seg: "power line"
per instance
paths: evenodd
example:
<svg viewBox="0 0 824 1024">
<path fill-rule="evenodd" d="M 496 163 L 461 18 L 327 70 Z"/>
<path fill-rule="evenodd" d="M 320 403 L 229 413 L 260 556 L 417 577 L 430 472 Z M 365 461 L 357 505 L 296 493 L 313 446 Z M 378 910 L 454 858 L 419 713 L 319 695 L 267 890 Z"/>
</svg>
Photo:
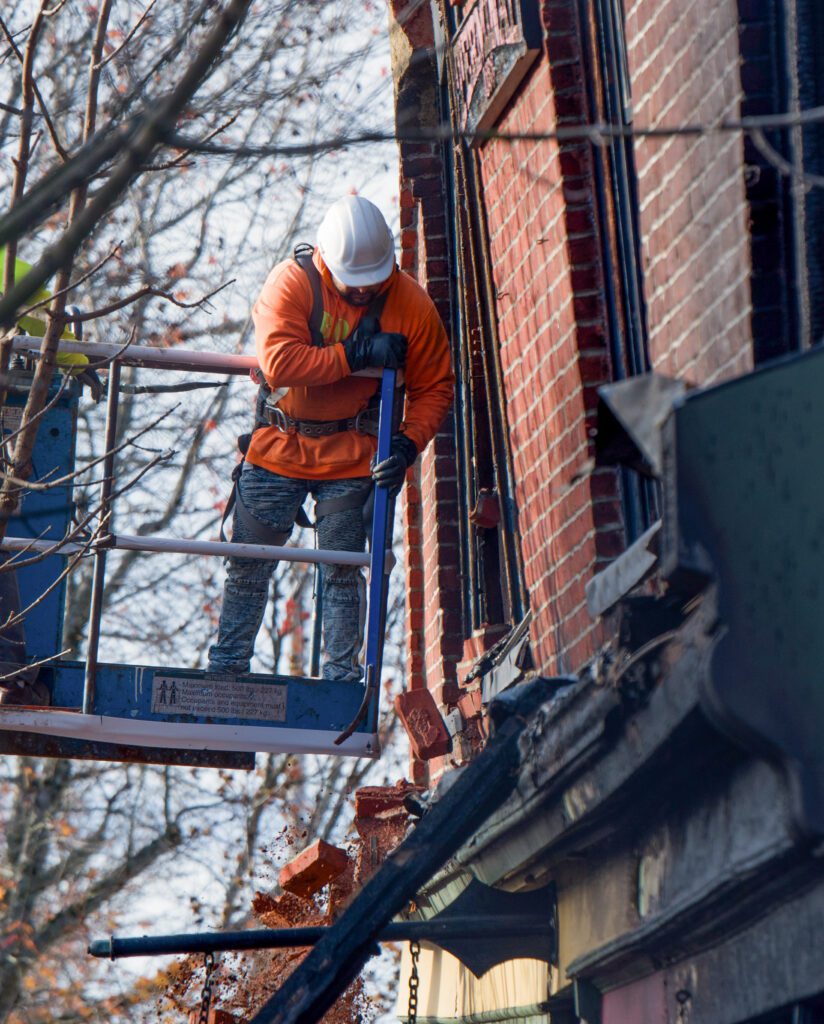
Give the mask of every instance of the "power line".
<svg viewBox="0 0 824 1024">
<path fill-rule="evenodd" d="M 824 124 L 824 105 L 807 110 L 721 121 L 652 126 L 620 125 L 605 123 L 562 125 L 552 130 L 513 132 L 456 130 L 448 125 L 387 131 L 376 130 L 352 135 L 340 135 L 316 142 L 254 146 L 221 144 L 210 141 L 193 139 L 181 133 L 171 132 L 166 136 L 166 144 L 174 148 L 218 156 L 248 157 L 283 156 L 308 156 L 354 146 L 379 142 L 433 142 L 437 141 L 472 142 L 501 141 L 505 142 L 554 140 L 559 142 L 584 141 L 597 145 L 603 145 L 614 139 L 639 138 L 658 138 L 707 136 L 729 133 L 752 133 Z"/>
</svg>

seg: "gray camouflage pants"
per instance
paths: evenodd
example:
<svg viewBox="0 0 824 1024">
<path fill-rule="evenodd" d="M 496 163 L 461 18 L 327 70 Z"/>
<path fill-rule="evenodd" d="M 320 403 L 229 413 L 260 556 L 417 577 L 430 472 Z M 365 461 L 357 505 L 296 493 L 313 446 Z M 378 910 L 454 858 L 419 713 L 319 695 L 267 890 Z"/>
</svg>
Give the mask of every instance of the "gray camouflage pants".
<svg viewBox="0 0 824 1024">
<path fill-rule="evenodd" d="M 217 642 L 209 649 L 209 671 L 233 673 L 248 673 L 256 638 L 265 612 L 271 575 L 277 563 L 255 559 L 229 558 Z M 348 681 L 359 681 L 362 673 L 358 658 L 363 639 L 363 619 L 365 607 L 365 583 L 362 570 L 353 567 L 322 565 L 321 570 L 323 597 L 324 678 Z M 363 490 L 370 482 L 368 478 L 321 481 L 302 480 L 285 477 L 245 462 L 239 482 L 240 495 L 247 510 L 257 519 L 276 530 L 290 531 L 296 515 L 308 494 L 321 501 Z M 366 537 L 361 506 L 323 516 L 318 527 L 318 545 L 322 549 L 362 552 L 365 548 Z M 235 513 L 233 524 L 233 541 L 243 544 L 256 541 Z"/>
</svg>

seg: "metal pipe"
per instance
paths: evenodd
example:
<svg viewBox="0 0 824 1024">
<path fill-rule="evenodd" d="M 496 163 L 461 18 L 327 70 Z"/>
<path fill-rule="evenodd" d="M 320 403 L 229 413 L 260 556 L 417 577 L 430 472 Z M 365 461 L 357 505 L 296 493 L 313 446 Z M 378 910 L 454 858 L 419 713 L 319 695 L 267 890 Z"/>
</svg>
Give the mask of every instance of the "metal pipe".
<svg viewBox="0 0 824 1024">
<path fill-rule="evenodd" d="M 787 129 L 788 155 L 793 171 L 789 186 L 791 208 L 793 253 L 796 271 L 793 292 L 795 300 L 795 316 L 798 334 L 797 344 L 799 351 L 808 348 L 813 340 L 811 333 L 812 317 L 810 287 L 810 268 L 808 264 L 807 223 L 807 193 L 809 187 L 804 179 L 804 132 L 800 124 Z M 812 40 L 808 40 L 810 25 L 803 26 L 809 31 L 800 34 L 799 6 L 797 0 L 783 3 L 785 52 L 798 57 L 787 61 L 785 66 L 787 102 L 786 110 L 798 114 L 802 106 L 800 77 L 803 72 L 807 47 L 815 44 L 814 35 Z"/>
<path fill-rule="evenodd" d="M 259 366 L 255 355 L 173 349 L 165 349 L 134 345 L 126 347 L 110 343 L 99 343 L 60 341 L 59 352 L 87 355 L 93 363 L 116 361 L 121 365 L 180 371 L 193 371 L 209 373 L 246 375 L 249 371 Z M 22 353 L 31 358 L 38 358 L 40 339 L 27 336 L 16 336 L 13 340 L 13 351 Z M 367 368 L 352 375 L 375 378 L 381 376 L 381 368 Z"/>
<path fill-rule="evenodd" d="M 310 676 L 319 676 L 320 664 L 320 655 L 322 631 L 323 599 L 322 576 L 317 562 L 314 574 L 314 598 L 309 672 Z"/>
<path fill-rule="evenodd" d="M 391 553 L 392 529 L 394 518 L 394 499 L 390 500 L 388 489 L 375 486 L 370 544 L 370 576 L 368 586 L 367 614 L 365 625 L 364 663 L 367 685 L 370 681 L 368 671 L 369 665 L 373 667 L 373 682 L 375 689 L 370 710 L 370 723 L 377 732 L 377 714 L 384 642 L 389 578 L 388 569 L 393 563 L 387 561 L 387 552 Z M 398 397 L 396 390 L 397 371 L 387 368 L 383 370 L 380 397 L 380 415 L 377 442 L 376 461 L 381 462 L 389 458 L 393 425 L 393 414 L 394 404 Z"/>
<path fill-rule="evenodd" d="M 628 376 L 624 358 L 625 334 L 623 326 L 623 306 L 619 301 L 616 283 L 621 278 L 612 249 L 618 245 L 614 232 L 618 217 L 614 213 L 608 193 L 606 163 L 609 158 L 604 147 L 591 147 L 594 177 L 595 209 L 600 240 L 600 251 L 603 262 L 604 301 L 608 326 L 608 339 L 613 380 L 623 380 Z M 582 26 L 581 35 L 585 60 L 589 66 L 589 73 L 584 76 L 589 117 L 591 124 L 610 119 L 610 112 L 603 112 L 596 99 L 595 90 L 600 84 L 603 94 L 603 71 L 594 52 L 592 32 L 599 32 L 598 26 L 589 20 L 590 0 L 579 0 L 579 9 Z M 641 534 L 643 520 L 638 482 L 630 470 L 620 467 L 622 509 L 627 542 L 634 542 Z M 601 16 L 600 9 L 591 15 L 596 18 Z"/>
<path fill-rule="evenodd" d="M 452 167 L 457 188 L 462 196 L 462 203 L 456 195 L 452 196 L 457 227 L 452 236 L 458 277 L 457 302 L 460 330 L 458 352 L 460 367 L 458 396 L 460 401 L 460 419 L 456 424 L 464 473 L 458 473 L 458 500 L 467 514 L 458 516 L 462 538 L 461 553 L 465 555 L 464 569 L 467 619 L 465 627 L 467 636 L 484 621 L 482 605 L 485 601 L 479 571 L 476 527 L 467 517 L 479 489 L 473 455 L 477 433 L 478 418 L 473 416 L 475 384 L 473 380 L 471 352 L 472 319 L 470 315 L 468 289 L 470 283 L 467 262 L 473 270 L 471 285 L 476 307 L 481 307 L 474 256 L 466 174 L 465 146 L 459 144 L 452 149 Z M 446 84 L 449 110 L 453 128 L 457 127 L 457 104 L 451 52 L 446 48 Z M 454 30 L 454 17 L 451 10 L 448 14 L 448 32 L 450 36 Z M 476 321 L 480 332 L 483 328 L 483 314 Z M 481 348 L 487 340 L 481 335 Z M 467 261 L 466 244 L 470 248 Z"/>
<path fill-rule="evenodd" d="M 136 536 L 118 534 L 106 538 L 105 548 L 110 549 L 235 557 L 296 562 L 314 564 L 325 564 L 367 567 L 370 563 L 370 557 L 368 553 L 306 548 L 286 547 L 229 542 L 195 541 L 164 537 Z M 67 555 L 76 554 L 86 549 L 87 545 L 73 541 L 63 544 L 53 541 L 11 537 L 5 537 L 0 543 L 0 550 L 37 553 L 46 551 Z M 387 568 L 391 567 L 392 561 L 387 557 Z"/>
<path fill-rule="evenodd" d="M 485 300 L 484 307 L 487 316 L 490 345 L 485 344 L 482 349 L 485 375 L 495 398 L 489 403 L 493 458 L 502 519 L 507 528 L 501 530 L 501 551 L 507 583 L 506 589 L 514 621 L 520 621 L 528 608 L 529 598 L 526 587 L 514 510 L 515 478 L 506 413 L 506 389 L 500 357 L 501 346 L 498 328 L 497 292 L 492 273 L 492 258 L 481 177 L 480 160 L 477 152 L 468 153 L 467 172 L 471 180 L 474 211 L 477 218 L 477 245 L 479 252 L 476 259 Z"/>
<path fill-rule="evenodd" d="M 480 344 L 489 423 L 490 451 L 501 516 L 499 552 L 503 562 L 501 594 L 504 606 L 503 615 L 519 622 L 528 604 L 528 596 L 524 582 L 513 507 L 515 477 L 510 448 L 505 409 L 505 390 L 500 355 L 495 286 L 492 279 L 491 262 L 478 156 L 465 141 L 455 147 L 454 156 L 464 197 L 468 253 L 459 252 L 465 277 L 467 261 L 471 270 L 472 286 L 479 313 Z M 454 127 L 459 107 L 455 93 L 453 65 L 450 58 L 447 63 L 450 114 Z M 477 576 L 473 590 L 480 590 L 478 578 L 486 576 L 481 565 L 474 566 L 477 552 L 470 551 L 469 563 Z M 489 602 L 484 585 L 485 609 L 473 606 L 478 618 L 473 627 L 488 619 Z M 451 10 L 448 14 L 448 26 L 450 38 L 454 35 L 456 23 Z"/>
<path fill-rule="evenodd" d="M 634 179 L 634 159 L 631 155 L 634 142 L 630 139 L 614 140 L 610 148 L 612 158 L 611 168 L 616 198 L 625 214 L 619 218 L 618 240 L 621 251 L 619 266 L 622 271 L 626 299 L 627 339 L 627 354 L 630 375 L 648 372 L 651 366 L 647 350 L 646 327 L 646 314 L 640 272 L 640 248 L 636 213 L 638 209 L 637 194 Z M 629 83 L 626 79 L 625 52 L 623 46 L 623 35 L 615 21 L 622 16 L 608 0 L 598 0 L 597 9 L 600 19 L 600 33 L 602 42 L 603 82 L 609 122 L 629 127 L 631 123 L 629 112 Z"/>
<path fill-rule="evenodd" d="M 329 926 L 299 926 L 290 928 L 197 933 L 105 939 L 93 941 L 88 948 L 89 955 L 98 958 L 117 959 L 144 956 L 191 954 L 266 949 L 313 947 L 329 932 Z M 379 942 L 429 941 L 435 943 L 457 939 L 485 938 L 494 933 L 495 937 L 532 934 L 546 935 L 549 925 L 546 915 L 531 920 L 514 914 L 505 916 L 495 915 L 486 918 L 480 915 L 452 918 L 441 922 L 437 920 L 393 922 L 382 928 L 375 939 Z"/>
<path fill-rule="evenodd" d="M 470 441 L 474 434 L 474 425 L 478 419 L 472 415 L 474 402 L 470 346 L 471 332 L 467 295 L 468 277 L 464 250 L 459 244 L 456 230 L 455 243 L 459 277 L 458 300 L 457 304 L 463 332 L 459 336 L 465 343 L 459 345 L 461 384 L 459 391 L 461 420 L 457 422 L 464 473 L 458 475 L 458 495 L 461 506 L 469 513 L 478 490 L 472 453 L 474 445 Z M 468 517 L 458 516 L 464 534 L 465 568 L 469 598 L 467 605 L 469 613 L 466 631 L 467 637 L 484 619 L 481 608 L 481 587 L 478 580 L 479 570 L 476 557 L 477 543 L 474 536 L 476 529 Z M 453 153 L 453 159 L 466 197 L 465 181 L 459 153 Z M 468 224 L 468 214 L 465 208 L 462 216 L 456 209 L 458 226 Z M 477 290 L 473 287 L 473 292 L 477 297 Z"/>
<path fill-rule="evenodd" d="M 84 714 L 92 714 L 94 707 L 95 690 L 101 622 L 103 607 L 106 553 L 106 547 L 98 547 L 95 551 L 90 607 L 82 709 Z M 103 474 L 100 492 L 100 521 L 105 524 L 105 531 L 109 532 L 114 469 L 120 377 L 121 368 L 119 363 L 115 362 L 110 367 L 105 428 Z"/>
</svg>

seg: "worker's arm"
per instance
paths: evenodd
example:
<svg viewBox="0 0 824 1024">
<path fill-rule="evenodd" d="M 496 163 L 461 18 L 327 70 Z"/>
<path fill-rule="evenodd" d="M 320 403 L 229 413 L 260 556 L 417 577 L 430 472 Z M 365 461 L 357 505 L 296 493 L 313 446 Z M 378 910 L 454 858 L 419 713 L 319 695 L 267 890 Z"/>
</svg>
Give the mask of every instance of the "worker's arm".
<svg viewBox="0 0 824 1024">
<path fill-rule="evenodd" d="M 406 391 L 406 403 L 404 419 L 400 429 L 415 445 L 419 452 L 430 442 L 439 428 L 451 404 L 454 391 L 454 374 L 452 370 L 448 341 L 444 327 L 434 307 L 430 307 L 409 338 L 405 377 Z"/>
<path fill-rule="evenodd" d="M 341 344 L 313 346 L 308 325 L 313 303 L 312 289 L 306 274 L 294 260 L 288 260 L 276 266 L 270 274 L 252 311 L 255 329 L 256 351 L 259 365 L 272 388 L 330 384 L 350 375 L 350 369 Z"/>
</svg>

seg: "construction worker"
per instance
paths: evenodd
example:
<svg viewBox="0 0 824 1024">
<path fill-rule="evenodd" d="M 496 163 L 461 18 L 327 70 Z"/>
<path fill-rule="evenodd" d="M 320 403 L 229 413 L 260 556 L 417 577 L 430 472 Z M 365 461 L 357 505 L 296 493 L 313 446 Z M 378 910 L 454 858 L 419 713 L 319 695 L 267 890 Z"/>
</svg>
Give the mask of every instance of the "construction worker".
<svg viewBox="0 0 824 1024">
<path fill-rule="evenodd" d="M 392 233 L 379 209 L 364 198 L 350 196 L 333 203 L 319 227 L 316 249 L 309 260 L 288 259 L 273 268 L 253 309 L 257 357 L 269 394 L 266 424 L 253 432 L 238 481 L 232 536 L 235 542 L 285 542 L 308 493 L 315 497 L 320 548 L 363 552 L 366 540 L 363 506 L 374 484 L 398 494 L 409 468 L 437 431 L 452 401 L 454 381 L 445 330 L 431 299 L 414 279 L 396 268 Z M 250 559 L 229 559 L 217 640 L 209 652 L 209 670 L 221 674 L 246 674 L 266 606 L 269 582 L 275 563 Z M 358 659 L 362 643 L 365 584 L 359 568 L 322 565 L 324 646 L 323 677 L 356 682 L 362 674 Z M 376 377 L 352 375 L 368 367 L 404 369 L 406 396 L 404 416 L 392 438 L 390 457 L 374 466 L 377 418 L 374 400 L 380 385 Z"/>
</svg>

